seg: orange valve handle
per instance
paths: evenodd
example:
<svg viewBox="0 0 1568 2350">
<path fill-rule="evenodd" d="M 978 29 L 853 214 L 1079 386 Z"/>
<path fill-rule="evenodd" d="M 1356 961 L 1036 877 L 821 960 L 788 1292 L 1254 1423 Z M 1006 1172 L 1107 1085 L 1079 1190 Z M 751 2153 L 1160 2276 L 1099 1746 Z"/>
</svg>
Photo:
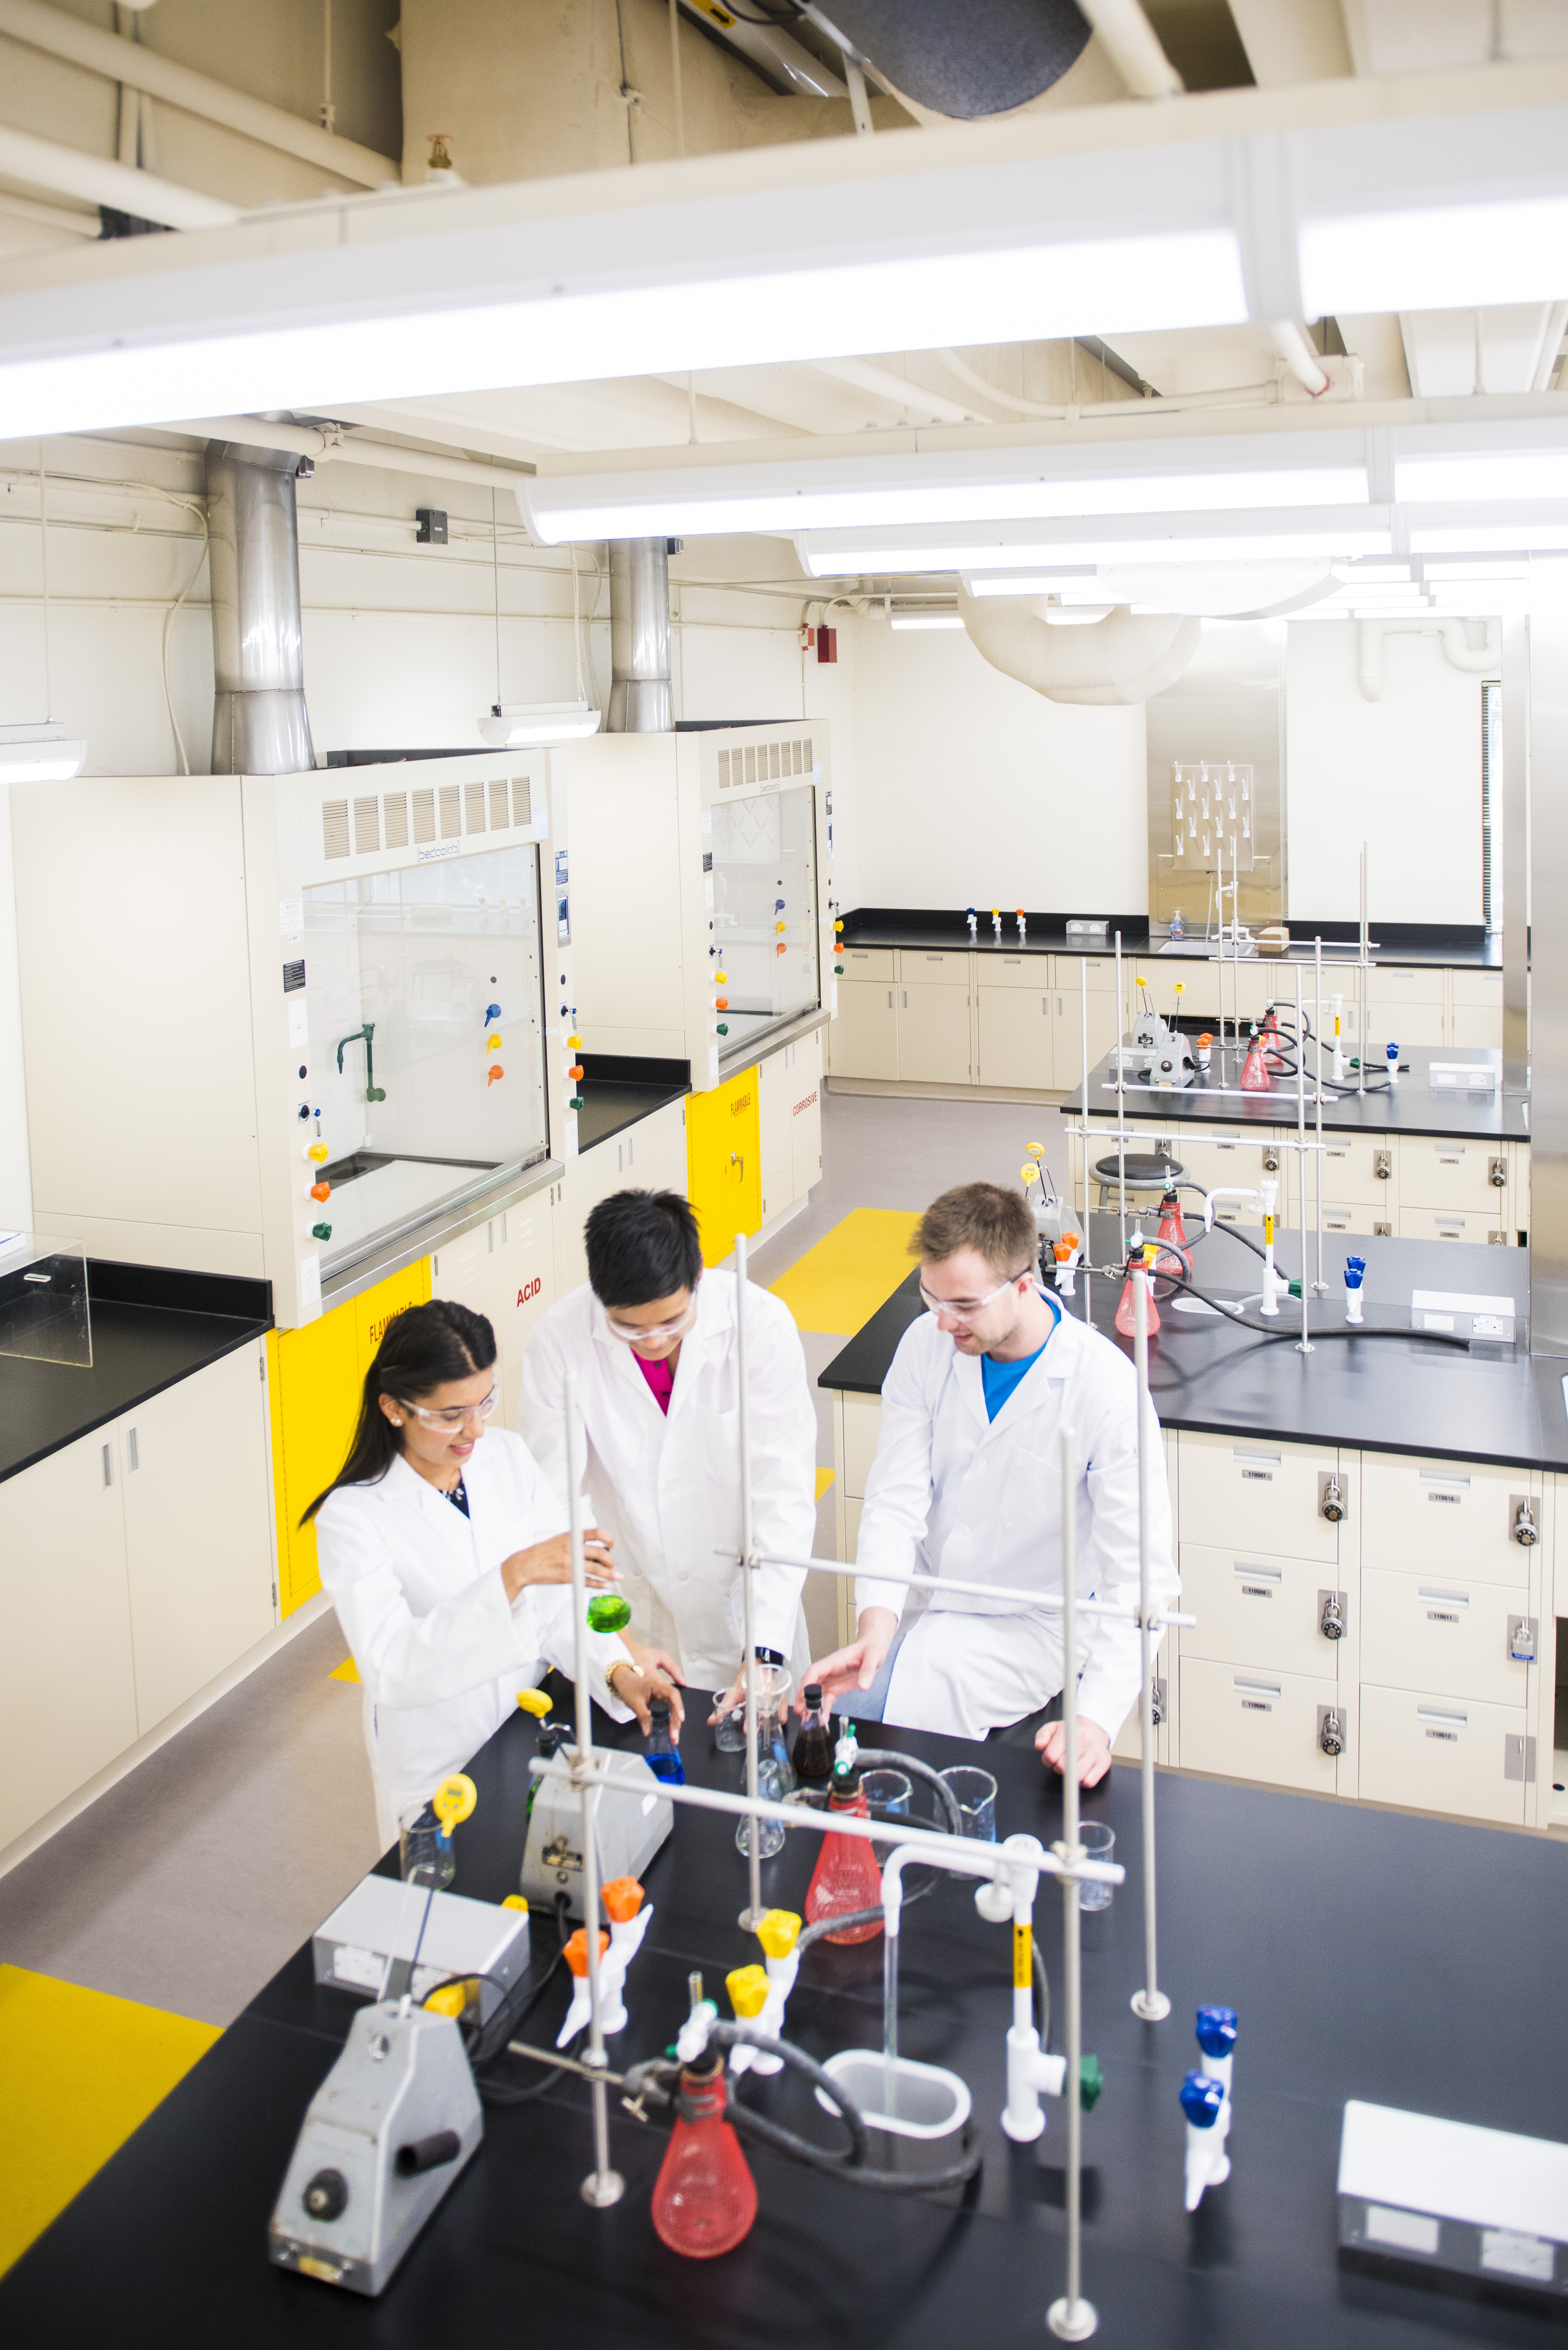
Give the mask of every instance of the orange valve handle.
<svg viewBox="0 0 1568 2350">
<path fill-rule="evenodd" d="M 570 1971 L 576 1977 L 586 1976 L 587 1970 L 587 1948 L 586 1929 L 578 1928 L 565 1944 L 564 1952 Z M 598 1950 L 601 1960 L 609 1946 L 609 1934 L 601 1928 L 598 1932 Z"/>
<path fill-rule="evenodd" d="M 330 1185 L 324 1181 L 318 1181 L 309 1187 L 307 1197 L 323 1203 L 330 1197 Z"/>
<path fill-rule="evenodd" d="M 585 1072 L 582 1065 L 575 1065 L 568 1069 L 567 1074 L 569 1079 L 575 1083 L 580 1082 L 584 1077 Z"/>
<path fill-rule="evenodd" d="M 498 1061 L 488 1066 L 486 1076 L 486 1085 L 488 1086 L 504 1077 L 504 1067 Z"/>
<path fill-rule="evenodd" d="M 614 1923 L 628 1922 L 639 1913 L 645 1897 L 643 1887 L 634 1877 L 625 1876 L 607 1881 L 601 1888 L 601 1897 L 606 1912 Z"/>
<path fill-rule="evenodd" d="M 775 951 L 776 955 L 783 956 L 787 952 L 787 944 L 782 941 L 777 944 Z"/>
<path fill-rule="evenodd" d="M 715 999 L 715 1011 L 726 1011 L 730 1008 L 727 997 L 720 996 Z"/>
</svg>

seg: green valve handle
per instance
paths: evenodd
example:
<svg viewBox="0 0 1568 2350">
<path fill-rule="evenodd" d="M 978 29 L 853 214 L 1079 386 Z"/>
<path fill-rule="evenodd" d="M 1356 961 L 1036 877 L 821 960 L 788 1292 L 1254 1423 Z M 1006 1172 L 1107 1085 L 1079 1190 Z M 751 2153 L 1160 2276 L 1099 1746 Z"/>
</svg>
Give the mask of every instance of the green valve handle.
<svg viewBox="0 0 1568 2350">
<path fill-rule="evenodd" d="M 1079 2071 L 1079 2104 L 1081 2111 L 1087 2112 L 1092 2110 L 1101 2095 L 1104 2086 L 1103 2070 L 1097 2055 L 1088 2054 L 1081 2057 Z"/>
<path fill-rule="evenodd" d="M 729 1033 L 728 1024 L 721 1023 L 716 1024 L 716 1033 L 722 1036 L 726 1036 Z"/>
<path fill-rule="evenodd" d="M 329 1241 L 332 1235 L 332 1226 L 327 1223 L 317 1223 L 311 1228 L 311 1236 L 320 1242 L 325 1243 Z"/>
<path fill-rule="evenodd" d="M 586 1106 L 584 1098 L 580 1096 L 575 1096 L 569 1098 L 567 1106 L 569 1109 L 576 1112 L 583 1110 Z"/>
</svg>

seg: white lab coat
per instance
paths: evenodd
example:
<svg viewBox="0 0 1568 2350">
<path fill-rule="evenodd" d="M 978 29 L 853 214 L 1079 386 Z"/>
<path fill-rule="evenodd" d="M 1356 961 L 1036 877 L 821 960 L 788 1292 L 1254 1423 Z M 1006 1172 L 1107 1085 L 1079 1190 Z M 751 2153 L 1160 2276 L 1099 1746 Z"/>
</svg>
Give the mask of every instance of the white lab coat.
<svg viewBox="0 0 1568 2350">
<path fill-rule="evenodd" d="M 570 1674 L 574 1665 L 573 1595 L 569 1586 L 530 1586 L 509 1604 L 499 1568 L 507 1556 L 566 1530 L 567 1515 L 524 1444 L 509 1431 L 491 1431 L 477 1444 L 464 1469 L 468 1518 L 400 1456 L 379 1482 L 337 1489 L 316 1519 L 320 1571 L 363 1684 L 364 1727 L 384 1843 L 396 1841 L 400 1809 L 427 1800 L 443 1777 L 463 1765 L 515 1709 L 516 1693 L 551 1663 Z M 605 1669 L 627 1653 L 618 1637 L 588 1635 L 593 1694 L 618 1721 L 631 1713 L 602 1679 Z"/>
<path fill-rule="evenodd" d="M 929 1314 L 906 1331 L 883 1387 L 880 1438 L 867 1482 L 857 1544 L 857 1607 L 886 1607 L 901 1615 L 916 1594 L 875 1578 L 879 1567 L 1019 1586 L 1017 1610 L 1000 1599 L 929 1593 L 894 1661 L 883 1717 L 890 1722 L 977 1739 L 1045 1705 L 1063 1687 L 1059 1616 L 1029 1611 L 1029 1592 L 1062 1592 L 1060 1433 L 1065 1423 L 1075 1431 L 1078 1594 L 1137 1606 L 1139 1587 L 1136 1377 L 1132 1363 L 1107 1339 L 1067 1315 L 992 1422 L 987 1417 L 980 1358 L 963 1357 Z M 1140 1636 L 1133 1620 L 1079 1617 L 1079 1709 L 1115 1739 L 1141 1687 Z M 1147 1419 L 1150 1589 L 1155 1605 L 1172 1605 L 1177 1589 L 1165 1457 L 1153 1406 Z"/>
<path fill-rule="evenodd" d="M 563 1382 L 574 1370 L 587 1436 L 587 1497 L 594 1523 L 614 1535 L 617 1575 L 633 1607 L 631 1633 L 675 1654 L 691 1686 L 714 1691 L 731 1684 L 743 1649 L 739 1571 L 717 1551 L 738 1552 L 741 1537 L 735 1275 L 717 1269 L 699 1281 L 695 1327 L 682 1341 L 668 1416 L 661 1411 L 628 1345 L 608 1332 L 603 1307 L 585 1284 L 543 1315 L 524 1352 L 517 1427 L 561 1500 L 567 1496 Z M 752 1284 L 746 1296 L 753 1542 L 764 1555 L 811 1556 L 815 1537 L 816 1423 L 799 1335 L 783 1302 Z M 753 1644 L 777 1649 L 798 1669 L 810 1660 L 799 1602 L 805 1572 L 763 1566 L 753 1586 Z"/>
</svg>

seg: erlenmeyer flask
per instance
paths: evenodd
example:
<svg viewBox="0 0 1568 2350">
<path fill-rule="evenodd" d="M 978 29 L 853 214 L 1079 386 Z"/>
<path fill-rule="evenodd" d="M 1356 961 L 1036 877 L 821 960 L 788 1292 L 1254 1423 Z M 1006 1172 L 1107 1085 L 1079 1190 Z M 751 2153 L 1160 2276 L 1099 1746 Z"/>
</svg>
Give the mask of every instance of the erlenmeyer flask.
<svg viewBox="0 0 1568 2350">
<path fill-rule="evenodd" d="M 1240 1081 L 1241 1090 L 1268 1092 L 1272 1086 L 1263 1046 L 1254 1024 L 1251 1031 L 1251 1040 Z"/>
<path fill-rule="evenodd" d="M 881 1880 L 868 1839 L 826 1833 L 805 1899 L 805 1913 L 811 1922 L 870 1908 L 881 1908 Z M 869 1817 L 857 1768 L 838 1764 L 834 1771 L 828 1810 Z M 824 1938 L 832 1942 L 851 1945 L 873 1939 L 883 1930 L 880 1916 L 840 1932 L 830 1932 Z"/>
<path fill-rule="evenodd" d="M 1266 1007 L 1261 1035 L 1265 1050 L 1266 1066 L 1272 1076 L 1282 1074 L 1286 1066 L 1284 1057 L 1282 1035 L 1275 1005 L 1272 1003 Z"/>
<path fill-rule="evenodd" d="M 1188 1244 L 1178 1192 L 1171 1187 L 1165 1193 L 1161 1201 L 1160 1222 L 1158 1235 L 1158 1240 L 1184 1250 Z"/>
<path fill-rule="evenodd" d="M 1134 1259 L 1129 1264 L 1123 1292 L 1115 1315 L 1115 1327 L 1123 1336 L 1131 1336 L 1136 1334 L 1133 1275 L 1134 1267 L 1145 1262 L 1140 1256 Z M 1148 1283 L 1147 1299 L 1147 1334 L 1152 1336 L 1160 1328 L 1160 1318 L 1154 1300 L 1152 1278 Z"/>
<path fill-rule="evenodd" d="M 680 2082 L 685 2111 L 677 2117 L 651 2198 L 651 2219 L 657 2233 L 667 2246 L 684 2256 L 701 2259 L 722 2255 L 742 2241 L 756 2219 L 757 2190 L 732 2126 L 723 2118 L 726 2092 L 722 2054 L 699 2067 L 683 2067 Z"/>
</svg>

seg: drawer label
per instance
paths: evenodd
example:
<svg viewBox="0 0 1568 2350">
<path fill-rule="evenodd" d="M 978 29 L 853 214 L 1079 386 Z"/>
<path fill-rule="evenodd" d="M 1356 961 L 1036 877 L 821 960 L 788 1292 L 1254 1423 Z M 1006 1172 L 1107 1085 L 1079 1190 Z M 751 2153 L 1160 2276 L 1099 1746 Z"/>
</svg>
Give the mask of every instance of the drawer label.
<svg viewBox="0 0 1568 2350">
<path fill-rule="evenodd" d="M 1259 1596 L 1271 1600 L 1275 1594 L 1272 1588 L 1262 1586 L 1243 1583 L 1241 1587 L 1243 1596 Z"/>
<path fill-rule="evenodd" d="M 1438 1729 L 1428 1725 L 1424 1732 L 1428 1739 L 1449 1742 L 1459 1742 L 1459 1734 L 1456 1731 Z"/>
<path fill-rule="evenodd" d="M 1272 1482 L 1273 1472 L 1268 1470 L 1244 1468 L 1241 1472 L 1243 1480 L 1261 1482 Z"/>
<path fill-rule="evenodd" d="M 1458 1624 L 1461 1621 L 1459 1615 L 1456 1612 L 1428 1608 L 1426 1620 L 1444 1623 Z"/>
<path fill-rule="evenodd" d="M 1267 1712 L 1272 1711 L 1272 1704 L 1267 1701 L 1251 1698 L 1242 1698 L 1241 1701 L 1242 1710 L 1259 1711 Z"/>
<path fill-rule="evenodd" d="M 1429 1491 L 1428 1496 L 1429 1502 L 1455 1505 L 1461 1503 L 1463 1496 L 1456 1492 Z"/>
</svg>

